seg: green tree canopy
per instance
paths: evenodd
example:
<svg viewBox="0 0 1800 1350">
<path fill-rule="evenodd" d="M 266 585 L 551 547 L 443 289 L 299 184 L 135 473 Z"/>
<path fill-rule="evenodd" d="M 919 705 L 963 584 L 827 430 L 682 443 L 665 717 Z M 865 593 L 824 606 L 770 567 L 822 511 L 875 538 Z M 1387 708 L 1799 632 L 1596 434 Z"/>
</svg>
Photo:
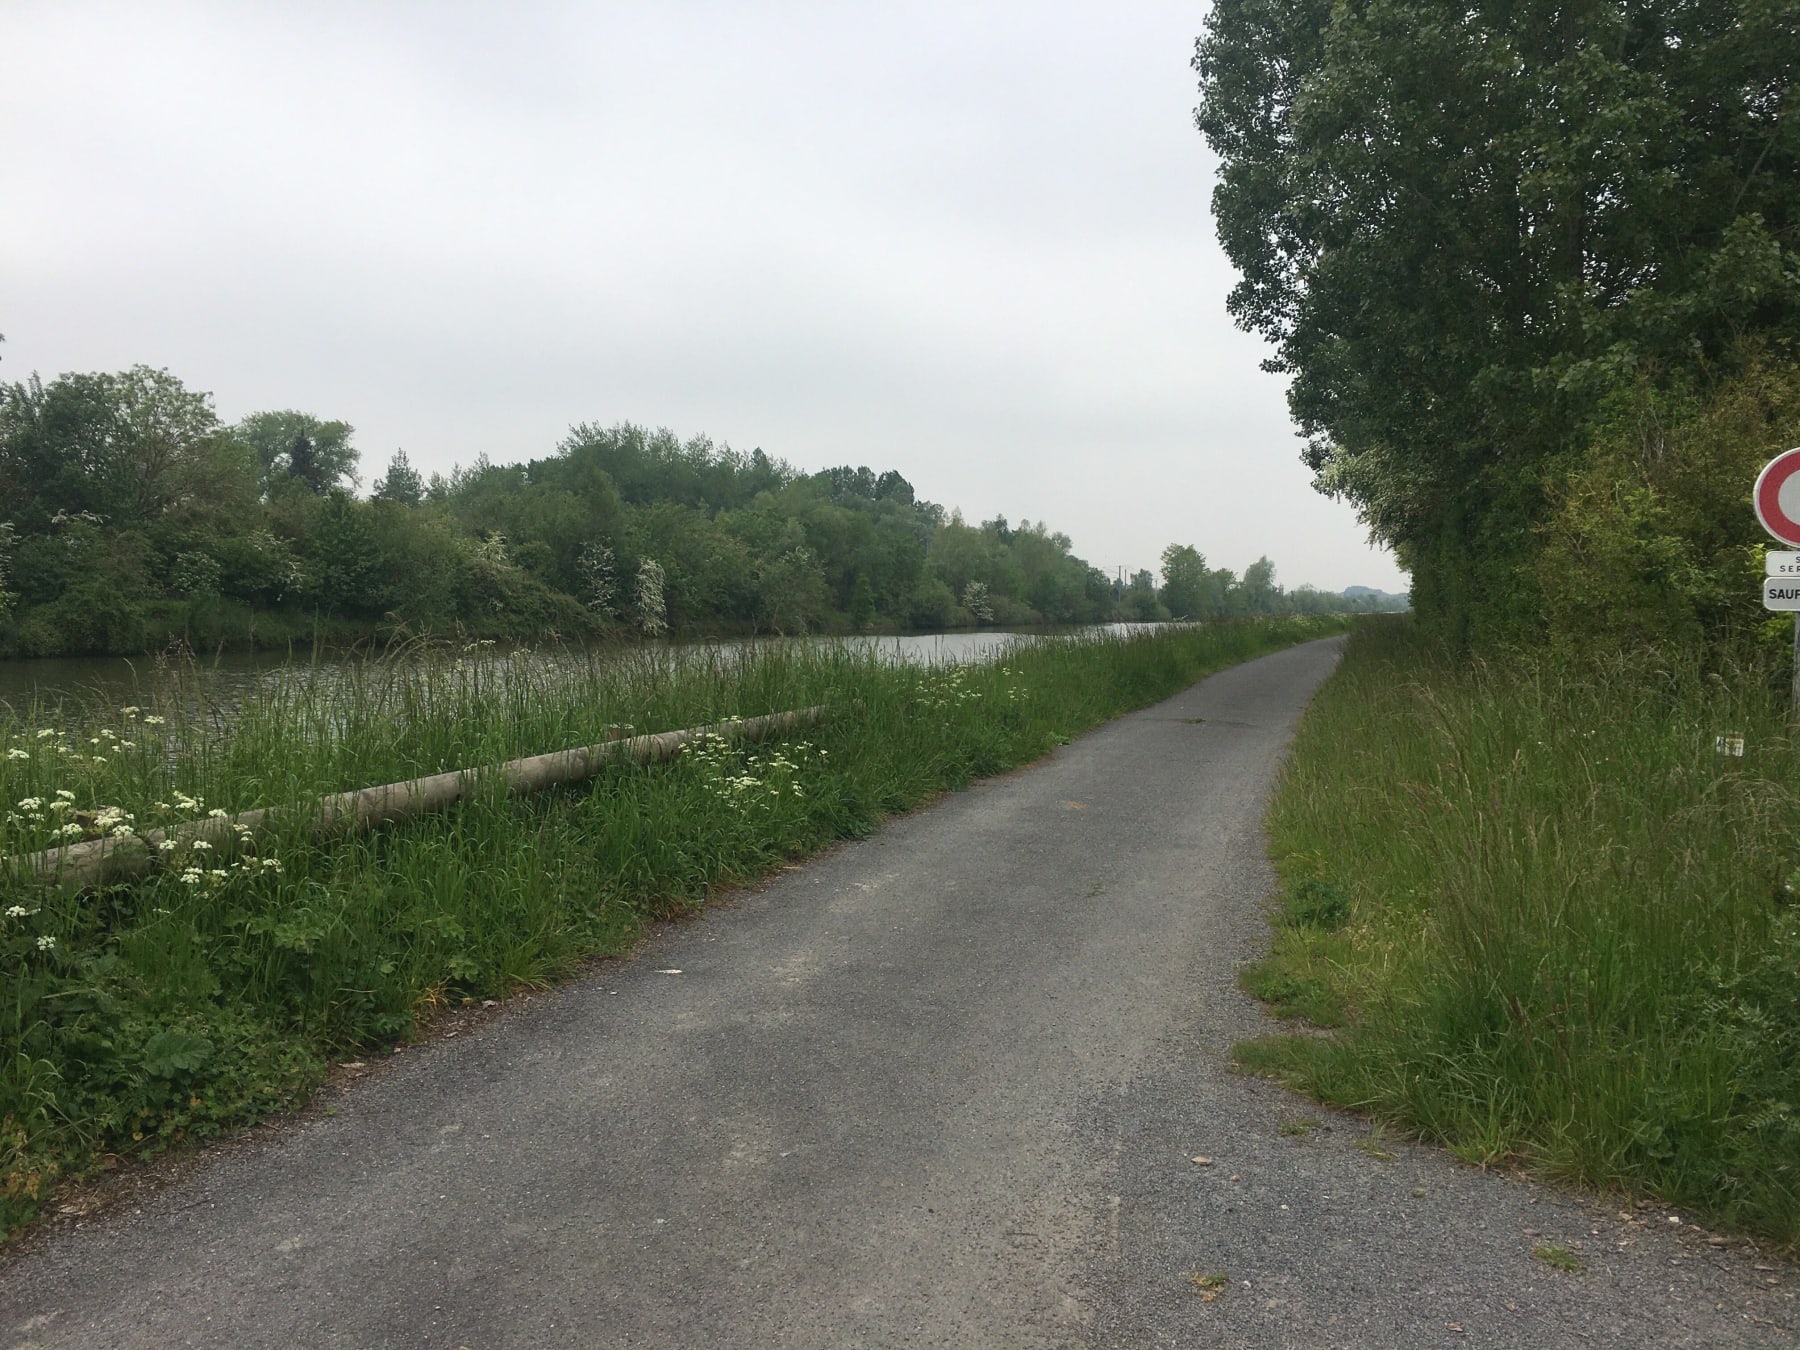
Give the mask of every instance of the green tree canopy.
<svg viewBox="0 0 1800 1350">
<path fill-rule="evenodd" d="M 424 479 L 411 465 L 404 449 L 398 449 L 390 459 L 387 471 L 374 485 L 373 498 L 396 502 L 403 505 L 416 506 L 423 500 L 425 489 Z"/>
<path fill-rule="evenodd" d="M 292 410 L 256 412 L 233 426 L 232 432 L 257 454 L 263 491 L 273 491 L 288 483 L 297 483 L 321 497 L 335 488 L 353 486 L 361 481 L 356 471 L 360 456 L 351 444 L 352 426 L 340 421 L 324 421 L 312 415 Z"/>
<path fill-rule="evenodd" d="M 1191 546 L 1171 544 L 1161 554 L 1162 587 L 1161 598 L 1166 608 L 1175 618 L 1199 618 L 1220 612 L 1222 598 L 1212 595 L 1212 575 L 1208 569 L 1204 556 Z"/>
<path fill-rule="evenodd" d="M 1202 100 L 1196 119 L 1222 163 L 1213 205 L 1221 241 L 1242 275 L 1228 306 L 1241 325 L 1271 338 L 1320 488 L 1355 502 L 1375 536 L 1397 548 L 1424 606 L 1453 630 L 1517 621 L 1529 598 L 1520 576 L 1551 483 L 1580 452 L 1595 408 L 1622 379 L 1660 378 L 1728 358 L 1744 333 L 1800 334 L 1800 136 L 1792 74 L 1800 65 L 1800 26 L 1791 0 L 1577 0 L 1480 0 L 1449 8 L 1433 0 L 1218 0 L 1195 52 Z"/>
</svg>

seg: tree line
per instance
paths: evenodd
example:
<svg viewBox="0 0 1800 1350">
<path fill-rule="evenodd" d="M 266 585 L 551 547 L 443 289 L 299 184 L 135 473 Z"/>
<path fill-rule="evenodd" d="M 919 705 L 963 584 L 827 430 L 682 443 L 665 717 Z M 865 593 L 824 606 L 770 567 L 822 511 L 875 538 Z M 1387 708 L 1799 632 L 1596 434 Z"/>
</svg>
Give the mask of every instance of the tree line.
<svg viewBox="0 0 1800 1350">
<path fill-rule="evenodd" d="M 362 497 L 351 426 L 296 411 L 264 411 L 227 426 L 209 398 L 163 370 L 140 368 L 0 386 L 0 654 L 135 653 L 181 638 L 194 647 L 458 632 L 536 640 L 628 633 L 883 631 L 1371 608 L 1371 602 L 1278 587 L 1266 558 L 1238 578 L 1187 548 L 1171 548 L 1162 587 L 1147 573 L 1120 584 L 1073 554 L 1069 538 L 1042 522 L 970 521 L 918 496 L 900 472 L 844 466 L 809 473 L 757 451 L 630 425 L 577 424 L 548 456 L 506 466 L 486 460 L 427 477 L 400 451 Z"/>
<path fill-rule="evenodd" d="M 1800 12 L 1790 0 L 1473 0 L 1450 8 L 1431 0 L 1219 0 L 1197 45 L 1198 125 L 1222 162 L 1213 204 L 1219 236 L 1242 277 L 1228 304 L 1241 325 L 1270 337 L 1320 490 L 1350 500 L 1411 573 L 1420 619 L 1456 643 L 1609 649 L 1649 642 L 1737 644 L 1766 638 L 1758 591 L 1760 535 L 1747 500 L 1758 466 L 1800 438 L 1800 92 Z"/>
</svg>

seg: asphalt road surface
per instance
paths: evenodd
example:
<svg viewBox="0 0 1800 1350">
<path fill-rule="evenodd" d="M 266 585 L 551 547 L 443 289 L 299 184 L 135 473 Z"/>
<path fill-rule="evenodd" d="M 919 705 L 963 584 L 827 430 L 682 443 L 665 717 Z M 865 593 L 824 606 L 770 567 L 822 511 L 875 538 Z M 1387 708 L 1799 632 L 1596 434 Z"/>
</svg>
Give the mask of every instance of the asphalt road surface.
<svg viewBox="0 0 1800 1350">
<path fill-rule="evenodd" d="M 125 1347 L 1128 1346 L 1324 1347 L 1785 1346 L 1800 1344 L 1795 1269 L 1739 1244 L 1717 1249 L 1682 1216 L 1486 1174 L 1230 1070 L 1230 1044 L 1265 1027 L 1233 975 L 1262 945 L 1271 880 L 1258 823 L 1284 744 L 1338 649 L 1321 641 L 1230 670 L 1071 744 L 1039 765 L 945 799 L 654 939 L 643 952 L 456 1037 L 411 1050 L 314 1119 L 255 1146 L 221 1150 L 140 1204 L 51 1237 L 0 1273 L 0 1345 Z M 1574 1249 L 1586 1271 L 1566 1274 L 1531 1256 L 1549 1242 Z"/>
</svg>

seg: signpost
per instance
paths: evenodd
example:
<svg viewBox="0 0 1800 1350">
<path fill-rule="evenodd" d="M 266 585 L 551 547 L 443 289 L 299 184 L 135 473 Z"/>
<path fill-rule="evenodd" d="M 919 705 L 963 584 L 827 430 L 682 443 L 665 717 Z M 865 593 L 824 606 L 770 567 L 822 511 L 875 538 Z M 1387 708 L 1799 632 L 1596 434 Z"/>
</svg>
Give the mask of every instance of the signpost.
<svg viewBox="0 0 1800 1350">
<path fill-rule="evenodd" d="M 1768 533 L 1784 544 L 1800 548 L 1800 446 L 1776 456 L 1761 470 L 1753 490 L 1753 505 L 1759 521 Z M 1771 551 L 1765 554 L 1764 608 L 1775 612 L 1795 612 L 1794 670 L 1791 688 L 1794 708 L 1800 714 L 1800 553 Z"/>
</svg>

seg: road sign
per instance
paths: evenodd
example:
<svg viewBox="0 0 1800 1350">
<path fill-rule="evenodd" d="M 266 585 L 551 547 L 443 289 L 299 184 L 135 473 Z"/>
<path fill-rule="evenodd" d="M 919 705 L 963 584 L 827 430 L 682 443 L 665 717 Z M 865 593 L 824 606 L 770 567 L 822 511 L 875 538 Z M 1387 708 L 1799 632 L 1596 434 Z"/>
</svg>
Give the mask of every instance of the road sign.
<svg viewBox="0 0 1800 1350">
<path fill-rule="evenodd" d="M 1778 455 L 1765 466 L 1756 481 L 1753 494 L 1754 507 L 1760 523 L 1774 538 L 1791 545 L 1800 545 L 1800 446 Z"/>
<path fill-rule="evenodd" d="M 1800 613 L 1800 577 L 1773 577 L 1765 579 L 1763 590 L 1763 607 L 1771 611 Z"/>
<path fill-rule="evenodd" d="M 1769 577 L 1779 577 L 1800 578 L 1800 552 L 1770 551 L 1765 552 L 1765 575 Z"/>
</svg>

